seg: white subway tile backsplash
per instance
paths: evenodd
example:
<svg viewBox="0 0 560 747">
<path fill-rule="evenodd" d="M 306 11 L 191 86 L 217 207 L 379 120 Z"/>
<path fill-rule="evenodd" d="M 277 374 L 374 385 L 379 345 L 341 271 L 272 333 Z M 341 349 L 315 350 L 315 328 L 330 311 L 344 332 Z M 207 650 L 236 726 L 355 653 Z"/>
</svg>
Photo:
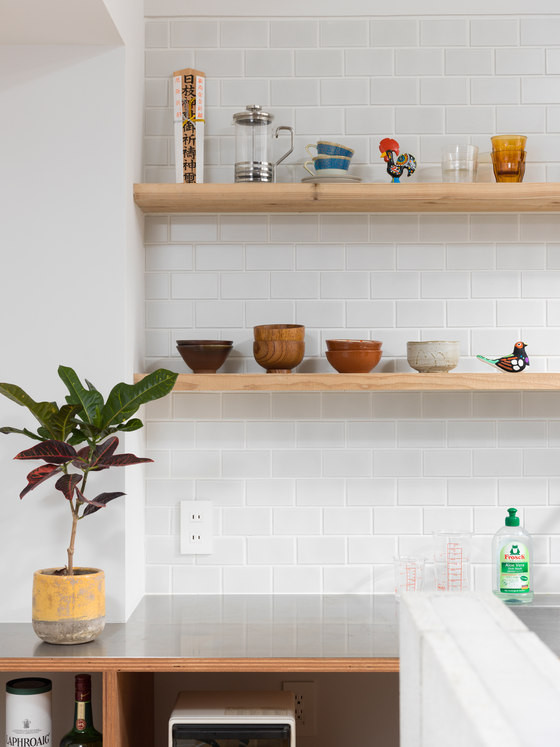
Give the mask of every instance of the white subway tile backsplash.
<svg viewBox="0 0 560 747">
<path fill-rule="evenodd" d="M 222 532 L 224 536 L 253 536 L 266 535 L 268 540 L 272 532 L 272 509 L 265 507 L 235 507 L 229 508 L 227 507 L 222 510 Z"/>
<path fill-rule="evenodd" d="M 544 17 L 528 17 L 520 19 L 520 41 L 521 45 L 534 46 L 557 46 L 560 33 L 560 20 L 556 17 Z"/>
<path fill-rule="evenodd" d="M 471 452 L 466 449 L 434 449 L 425 451 L 423 457 L 423 465 L 424 475 L 430 477 L 464 477 L 472 474 L 471 457 Z"/>
<path fill-rule="evenodd" d="M 329 506 L 344 505 L 344 481 L 339 479 L 298 479 L 296 482 L 296 504 L 300 506 Z"/>
<path fill-rule="evenodd" d="M 448 481 L 448 504 L 451 506 L 472 506 L 476 505 L 485 506 L 495 506 L 497 498 L 497 480 L 491 478 L 469 477 L 468 479 L 460 478 L 453 478 Z"/>
<path fill-rule="evenodd" d="M 527 77 L 521 79 L 521 103 L 526 104 L 558 104 L 558 82 L 556 78 Z"/>
<path fill-rule="evenodd" d="M 177 566 L 171 568 L 172 576 L 172 594 L 219 594 L 223 592 L 221 576 L 221 569 L 213 567 L 203 567 Z"/>
<path fill-rule="evenodd" d="M 491 49 L 455 48 L 445 49 L 445 74 L 450 76 L 467 75 L 491 75 L 493 71 L 493 55 Z"/>
<path fill-rule="evenodd" d="M 264 47 L 268 46 L 268 20 L 262 20 L 244 19 L 226 20 L 220 20 L 220 45 L 224 48 L 244 48 Z"/>
<path fill-rule="evenodd" d="M 251 479 L 246 482 L 246 500 L 248 506 L 256 505 L 275 506 L 291 506 L 294 502 L 294 484 L 293 480 L 283 479 L 265 478 L 267 479 Z"/>
<path fill-rule="evenodd" d="M 171 278 L 171 297 L 174 298 L 192 299 L 217 298 L 219 289 L 218 285 L 219 281 L 219 277 L 217 273 L 210 274 L 206 273 L 189 274 L 185 273 L 174 273 Z"/>
<path fill-rule="evenodd" d="M 523 75 L 544 74 L 545 70 L 545 50 L 541 48 L 504 48 L 500 49 L 496 49 L 495 55 L 496 75 Z"/>
<path fill-rule="evenodd" d="M 429 77 L 420 81 L 420 104 L 425 105 L 438 105 L 465 104 L 469 103 L 469 92 L 466 78 L 459 78 Z"/>
<path fill-rule="evenodd" d="M 440 106 L 418 106 L 414 107 L 406 106 L 397 106 L 395 110 L 395 131 L 399 134 L 418 134 L 441 133 L 444 131 L 444 109 Z"/>
<path fill-rule="evenodd" d="M 297 561 L 302 564 L 329 565 L 341 563 L 345 563 L 346 549 L 345 537 L 299 537 L 296 539 L 297 547 Z"/>
<path fill-rule="evenodd" d="M 445 265 L 445 247 L 442 245 L 433 245 L 425 244 L 421 245 L 413 244 L 401 244 L 397 246 L 397 267 L 399 271 L 412 269 L 421 270 L 432 270 L 443 269 Z M 436 220 L 436 223 L 428 224 L 424 223 L 422 230 L 427 233 L 431 233 L 434 226 L 439 224 Z"/>
<path fill-rule="evenodd" d="M 283 567 L 273 568 L 273 592 L 277 594 L 310 594 L 317 593 L 317 589 L 322 588 L 322 570 L 318 567 L 303 567 L 299 566 L 287 567 Z"/>
<path fill-rule="evenodd" d="M 320 81 L 320 101 L 321 105 L 333 106 L 365 105 L 369 103 L 369 87 L 367 79 L 363 78 L 349 78 L 345 77 L 344 79 L 324 79 Z M 308 100 L 304 103 L 311 103 Z"/>
<path fill-rule="evenodd" d="M 370 451 L 362 450 L 339 450 L 326 450 L 323 455 L 323 474 L 329 478 L 340 478 L 348 475 L 352 475 L 356 477 L 369 477 L 372 473 L 372 459 Z"/>
<path fill-rule="evenodd" d="M 406 47 L 418 46 L 419 41 L 419 27 L 417 19 L 388 19 L 376 18 L 370 22 L 370 30 L 371 46 L 390 47 L 394 47 L 397 39 L 399 42 L 399 46 Z"/>
<path fill-rule="evenodd" d="M 472 46 L 487 46 L 491 47 L 502 46 L 517 46 L 519 43 L 519 20 L 512 18 L 506 18 L 502 17 L 497 19 L 487 18 L 475 18 L 470 21 L 470 41 Z"/>
<path fill-rule="evenodd" d="M 436 479 L 426 478 L 421 481 L 417 479 L 404 479 L 398 480 L 398 506 L 417 506 L 446 505 L 447 501 L 446 485 L 446 481 L 441 479 Z"/>
<path fill-rule="evenodd" d="M 388 534 L 397 535 L 418 534 L 422 533 L 422 527 L 423 523 L 422 510 L 418 507 L 383 507 L 374 507 L 374 530 L 376 534 Z"/>
<path fill-rule="evenodd" d="M 446 131 L 449 133 L 459 133 L 469 135 L 477 133 L 486 133 L 494 131 L 494 107 L 486 106 L 471 106 L 467 107 L 461 106 L 454 106 L 446 110 L 445 120 Z"/>
<path fill-rule="evenodd" d="M 334 20 L 324 20 L 319 23 L 320 46 L 327 47 L 358 47 L 367 45 L 369 37 L 369 31 L 368 26 L 359 19 L 348 19 L 341 18 Z"/>
<path fill-rule="evenodd" d="M 560 429 L 555 394 L 545 392 L 397 392 L 179 392 L 145 408 L 147 453 L 157 461 L 147 466 L 147 583 L 150 593 L 368 593 L 392 589 L 392 556 L 395 550 L 425 547 L 432 528 L 471 529 L 483 534 L 476 557 L 480 574 L 490 573 L 485 543 L 502 523 L 506 505 L 518 505 L 543 540 L 539 548 L 540 589 L 557 590 L 558 562 L 560 551 L 548 542 L 560 501 Z M 382 339 L 384 355 L 376 370 L 411 372 L 405 359 L 408 339 L 458 339 L 462 347 L 461 371 L 494 373 L 474 356 L 509 353 L 515 339 L 527 339 L 532 371 L 555 370 L 560 359 L 560 218 L 552 214 L 251 214 L 241 215 L 146 215 L 146 368 L 164 366 L 187 372 L 175 349 L 175 338 L 198 337 L 233 339 L 235 347 L 223 370 L 262 373 L 252 354 L 252 325 L 271 321 L 306 325 L 306 358 L 298 370 L 334 372 L 324 357 L 325 339 L 339 337 Z M 555 18 L 509 11 L 491 16 L 450 15 L 444 10 L 437 16 L 283 19 L 267 15 L 222 18 L 174 16 L 146 22 L 145 181 L 174 181 L 171 76 L 174 69 L 193 65 L 207 73 L 205 181 L 232 182 L 236 156 L 232 114 L 254 101 L 275 115 L 274 123 L 296 125 L 295 153 L 278 170 L 278 181 L 299 182 L 307 143 L 321 139 L 345 143 L 355 150 L 352 172 L 366 181 L 388 182 L 377 144 L 383 136 L 398 137 L 402 151 L 414 152 L 420 166 L 412 181 L 440 181 L 440 148 L 469 141 L 481 147 L 480 180 L 493 181 L 487 152 L 494 132 L 529 134 L 526 181 L 559 180 L 560 114 L 555 76 L 560 70 Z M 177 503 L 190 498 L 215 502 L 216 531 L 214 554 L 195 559 L 178 554 Z"/>
<path fill-rule="evenodd" d="M 399 300 L 396 304 L 396 323 L 397 327 L 440 327 L 444 326 L 445 314 L 445 302 L 438 300 L 425 300 Z"/>
<path fill-rule="evenodd" d="M 178 20 L 174 20 L 170 23 L 171 41 L 170 47 L 178 47 L 190 49 L 199 48 L 215 48 L 219 46 L 219 25 L 217 21 L 213 20 L 193 19 L 184 21 Z M 161 44 L 157 46 L 165 46 Z"/>
<path fill-rule="evenodd" d="M 520 83 L 518 78 L 512 77 L 493 78 L 489 77 L 471 79 L 470 99 L 472 104 L 516 104 L 520 102 Z"/>
<path fill-rule="evenodd" d="M 282 80 L 274 80 L 270 81 L 271 99 L 272 106 L 293 106 L 302 107 L 315 105 L 319 104 L 319 82 L 313 78 L 287 78 Z M 297 122 L 297 118 L 300 112 L 296 112 L 296 128 L 298 132 L 301 132 Z"/>
<path fill-rule="evenodd" d="M 338 107 L 331 108 L 321 107 L 306 107 L 303 105 L 296 108 L 295 121 L 295 129 L 300 134 L 309 135 L 320 138 L 328 136 L 329 137 L 342 134 L 344 133 L 344 110 Z M 301 236 L 294 240 L 302 240 Z"/>
<path fill-rule="evenodd" d="M 434 20 L 420 20 L 420 43 L 424 46 L 443 46 L 447 47 L 456 46 L 464 46 L 468 44 L 469 27 L 467 19 L 456 19 Z"/>
<path fill-rule="evenodd" d="M 395 66 L 397 75 L 412 76 L 418 76 L 427 75 L 434 76 L 443 74 L 443 51 L 440 49 L 397 49 L 395 53 Z"/>
<path fill-rule="evenodd" d="M 403 103 L 414 104 L 419 102 L 419 85 L 416 78 L 408 78 L 378 77 L 371 77 L 370 88 L 370 96 L 371 104 L 377 107 L 380 105 L 402 105 Z"/>
<path fill-rule="evenodd" d="M 297 48 L 315 47 L 318 43 L 318 22 L 315 20 L 306 20 L 292 19 L 288 20 L 272 19 L 270 22 L 270 46 L 282 48 Z"/>
<path fill-rule="evenodd" d="M 245 56 L 245 70 L 247 76 L 270 77 L 289 76 L 293 75 L 294 63 L 293 52 L 290 50 L 247 50 Z"/>
</svg>

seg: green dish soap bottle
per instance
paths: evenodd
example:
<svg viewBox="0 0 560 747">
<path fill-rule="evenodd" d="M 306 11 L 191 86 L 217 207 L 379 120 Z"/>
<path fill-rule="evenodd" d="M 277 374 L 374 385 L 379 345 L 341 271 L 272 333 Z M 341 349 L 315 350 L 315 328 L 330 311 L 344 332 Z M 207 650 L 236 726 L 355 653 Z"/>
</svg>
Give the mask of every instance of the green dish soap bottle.
<svg viewBox="0 0 560 747">
<path fill-rule="evenodd" d="M 505 525 L 494 536 L 492 544 L 493 574 L 493 592 L 497 597 L 510 604 L 517 604 L 530 603 L 533 599 L 532 546 L 532 539 L 528 532 L 521 526 L 516 508 L 508 508 L 508 515 L 505 519 Z"/>
</svg>

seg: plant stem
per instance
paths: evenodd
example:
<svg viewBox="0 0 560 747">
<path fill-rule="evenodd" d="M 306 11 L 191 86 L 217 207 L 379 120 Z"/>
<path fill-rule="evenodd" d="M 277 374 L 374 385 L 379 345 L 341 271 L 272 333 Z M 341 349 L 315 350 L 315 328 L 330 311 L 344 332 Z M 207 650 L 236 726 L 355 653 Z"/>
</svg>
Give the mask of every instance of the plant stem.
<svg viewBox="0 0 560 747">
<path fill-rule="evenodd" d="M 67 566 L 67 571 L 68 575 L 74 575 L 73 570 L 73 564 L 74 548 L 76 533 L 78 518 L 78 505 L 74 508 L 73 502 L 70 502 L 72 514 L 72 527 L 69 547 L 67 549 L 67 555 L 68 559 Z"/>
</svg>

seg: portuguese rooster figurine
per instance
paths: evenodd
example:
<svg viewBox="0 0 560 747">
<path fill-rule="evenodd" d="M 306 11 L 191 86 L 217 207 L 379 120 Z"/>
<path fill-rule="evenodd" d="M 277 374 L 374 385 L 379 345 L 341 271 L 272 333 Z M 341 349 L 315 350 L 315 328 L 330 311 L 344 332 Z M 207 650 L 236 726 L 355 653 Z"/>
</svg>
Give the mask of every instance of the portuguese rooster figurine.
<svg viewBox="0 0 560 747">
<path fill-rule="evenodd" d="M 504 356 L 497 358 L 488 358 L 477 354 L 477 358 L 506 372 L 516 373 L 524 370 L 530 363 L 526 351 L 526 344 L 518 340 L 515 344 L 511 355 Z"/>
<path fill-rule="evenodd" d="M 387 172 L 392 178 L 392 183 L 400 183 L 400 178 L 406 169 L 409 178 L 416 170 L 417 164 L 415 157 L 410 154 L 404 153 L 399 156 L 400 148 L 399 144 L 396 140 L 389 138 L 383 138 L 379 144 L 379 149 L 382 157 L 387 164 Z"/>
</svg>

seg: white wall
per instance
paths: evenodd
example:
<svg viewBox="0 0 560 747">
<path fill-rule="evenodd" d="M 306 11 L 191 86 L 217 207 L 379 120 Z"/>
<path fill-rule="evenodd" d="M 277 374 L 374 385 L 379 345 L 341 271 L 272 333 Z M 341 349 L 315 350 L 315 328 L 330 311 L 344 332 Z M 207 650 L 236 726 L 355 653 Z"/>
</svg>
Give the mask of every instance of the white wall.
<svg viewBox="0 0 560 747">
<path fill-rule="evenodd" d="M 151 407 L 147 441 L 155 460 L 147 485 L 147 589 L 153 593 L 382 592 L 392 590 L 392 557 L 395 550 L 430 549 L 430 532 L 436 528 L 472 529 L 476 533 L 475 578 L 477 589 L 490 587 L 490 536 L 502 525 L 507 506 L 516 505 L 536 541 L 535 590 L 556 592 L 560 584 L 560 413 L 557 394 L 510 393 L 178 394 Z M 276 16 L 246 0 L 227 13 L 221 3 L 190 4 L 187 10 L 172 0 L 147 6 L 145 181 L 174 182 L 170 73 L 190 65 L 208 73 L 206 181 L 233 181 L 233 113 L 256 101 L 274 113 L 276 123 L 296 126 L 296 149 L 278 178 L 297 182 L 303 175 L 304 145 L 320 137 L 345 142 L 356 150 L 354 172 L 366 180 L 387 181 L 377 146 L 381 136 L 393 136 L 420 161 L 415 181 L 439 180 L 439 148 L 446 142 L 474 142 L 486 154 L 479 178 L 492 179 L 487 161 L 491 134 L 522 131 L 529 135 L 526 181 L 560 180 L 560 19 L 553 4 L 476 6 L 470 17 L 455 3 L 447 15 L 436 15 L 432 3 L 421 3 L 422 16 L 403 1 L 389 12 L 387 4 L 350 2 L 347 17 L 328 3 L 324 19 L 311 3 L 298 3 L 297 19 Z M 423 215 L 261 215 L 151 216 L 146 226 L 146 366 L 188 371 L 175 351 L 175 339 L 221 337 L 236 342 L 225 371 L 259 371 L 251 353 L 252 325 L 265 322 L 297 322 L 307 325 L 307 354 L 300 370 L 330 370 L 323 356 L 325 337 L 372 337 L 384 341 L 383 371 L 406 371 L 405 342 L 411 339 L 459 339 L 462 350 L 461 371 L 486 371 L 475 355 L 508 353 L 518 338 L 527 341 L 532 371 L 557 370 L 560 359 L 560 218 L 556 215 Z M 192 497 L 214 501 L 217 533 L 214 555 L 196 558 L 178 554 L 178 502 Z"/>
<path fill-rule="evenodd" d="M 1 278 L 3 361 L 1 379 L 21 386 L 37 399 L 62 399 L 65 391 L 55 372 L 60 362 L 71 366 L 106 393 L 119 380 L 131 381 L 141 344 L 134 329 L 139 316 L 137 292 L 125 289 L 138 270 L 140 241 L 139 220 L 130 205 L 131 183 L 138 176 L 140 131 L 136 133 L 136 168 L 131 163 L 134 151 L 127 143 L 127 126 L 141 108 L 141 46 L 137 40 L 142 18 L 136 8 L 136 43 L 132 24 L 133 12 L 121 22 L 121 34 L 127 37 L 128 48 L 116 44 L 113 22 L 109 19 L 103 26 L 114 31 L 106 38 L 96 38 L 97 46 L 25 45 L 0 47 L 0 98 L 3 115 L 0 154 L 3 166 L 0 183 L 3 211 L 1 248 L 5 270 Z M 63 498 L 42 486 L 19 502 L 18 495 L 25 483 L 26 467 L 10 459 L 29 444 L 24 437 L 13 436 L 0 439 L 4 497 L 0 506 L 0 535 L 3 551 L 0 584 L 4 591 L 1 621 L 29 621 L 33 569 L 64 564 L 70 526 Z M 80 524 L 76 552 L 76 563 L 103 567 L 107 574 L 108 620 L 122 620 L 144 590 L 136 569 L 143 556 L 143 524 L 137 522 L 137 538 L 124 539 L 129 508 L 124 501 Z M 33 427 L 26 412 L 5 399 L 0 404 L 1 424 Z M 96 482 L 126 491 L 124 470 Z M 137 502 L 136 514 L 143 515 L 143 486 L 127 500 Z M 127 73 L 132 59 L 137 59 L 134 77 Z M 127 576 L 135 581 L 127 587 Z M 134 42 L 140 52 L 132 53 Z"/>
</svg>

